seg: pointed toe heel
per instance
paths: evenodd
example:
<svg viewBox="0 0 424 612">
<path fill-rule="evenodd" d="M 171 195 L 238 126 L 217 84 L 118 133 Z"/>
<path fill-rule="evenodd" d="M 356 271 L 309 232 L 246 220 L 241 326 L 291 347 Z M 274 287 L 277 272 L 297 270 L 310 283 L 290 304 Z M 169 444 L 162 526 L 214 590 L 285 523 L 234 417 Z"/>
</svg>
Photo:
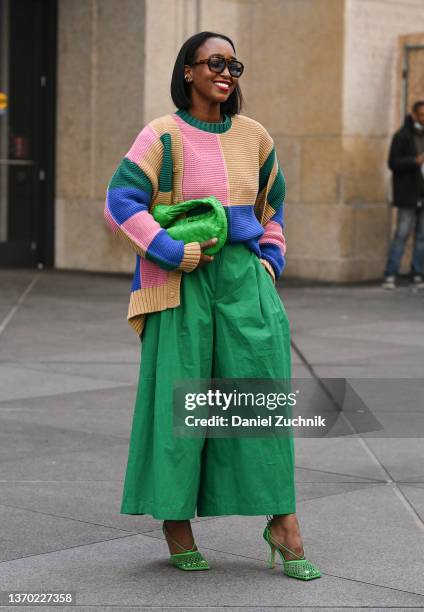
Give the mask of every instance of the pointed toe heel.
<svg viewBox="0 0 424 612">
<path fill-rule="evenodd" d="M 171 537 L 164 524 L 163 523 L 162 529 L 165 536 L 166 537 L 179 548 L 184 552 L 171 554 L 170 559 L 171 564 L 180 569 L 186 571 L 207 570 L 211 568 L 198 549 L 197 551 L 192 549 L 196 546 L 194 543 L 191 549 L 186 549 Z"/>
<path fill-rule="evenodd" d="M 211 569 L 208 563 L 199 551 L 187 551 L 189 552 L 177 553 L 170 556 L 170 562 L 178 568 L 186 571 L 205 570 Z"/>
<path fill-rule="evenodd" d="M 270 556 L 268 565 L 271 569 L 275 568 L 275 553 L 277 550 L 282 559 L 284 572 L 288 577 L 304 580 L 310 580 L 320 578 L 321 574 L 320 570 L 304 557 L 299 557 L 296 559 L 286 560 L 284 554 L 281 549 L 282 549 L 295 556 L 299 556 L 290 549 L 273 538 L 270 532 L 270 521 L 269 521 L 263 533 L 263 537 L 270 547 Z"/>
</svg>

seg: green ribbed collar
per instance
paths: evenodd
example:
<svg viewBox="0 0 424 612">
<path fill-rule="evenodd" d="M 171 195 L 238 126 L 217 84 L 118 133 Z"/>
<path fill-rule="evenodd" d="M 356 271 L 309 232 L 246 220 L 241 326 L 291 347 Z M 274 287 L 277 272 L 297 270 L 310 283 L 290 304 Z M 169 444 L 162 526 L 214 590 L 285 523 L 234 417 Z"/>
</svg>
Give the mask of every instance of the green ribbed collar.
<svg viewBox="0 0 424 612">
<path fill-rule="evenodd" d="M 225 132 L 230 129 L 232 123 L 231 116 L 224 114 L 224 121 L 218 123 L 201 121 L 193 116 L 185 109 L 178 109 L 175 113 L 186 122 L 195 127 L 208 132 L 219 133 Z"/>
</svg>

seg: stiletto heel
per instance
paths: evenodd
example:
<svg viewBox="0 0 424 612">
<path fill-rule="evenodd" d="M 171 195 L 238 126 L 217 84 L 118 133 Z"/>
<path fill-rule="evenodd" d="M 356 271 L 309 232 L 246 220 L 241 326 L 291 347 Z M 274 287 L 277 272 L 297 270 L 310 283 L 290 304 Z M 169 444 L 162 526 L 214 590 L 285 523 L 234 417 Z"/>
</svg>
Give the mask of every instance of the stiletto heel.
<svg viewBox="0 0 424 612">
<path fill-rule="evenodd" d="M 272 521 L 272 517 L 267 517 L 268 521 L 263 534 L 265 541 L 269 544 L 271 551 L 269 562 L 269 568 L 275 568 L 275 551 L 277 550 L 281 557 L 285 574 L 290 577 L 303 580 L 308 580 L 320 578 L 321 574 L 320 570 L 304 557 L 300 557 L 287 547 L 273 538 L 270 531 L 270 526 Z M 282 551 L 281 548 L 298 558 L 296 559 L 286 560 Z"/>
<path fill-rule="evenodd" d="M 270 557 L 268 565 L 270 569 L 274 569 L 275 567 L 275 552 L 276 548 L 271 545 L 270 546 L 271 548 L 270 553 Z"/>
<path fill-rule="evenodd" d="M 188 571 L 201 570 L 206 570 L 210 569 L 209 564 L 198 550 L 194 550 L 195 544 L 190 549 L 186 549 L 170 536 L 170 535 L 163 522 L 162 529 L 165 536 L 167 536 L 170 541 L 180 548 L 183 552 L 169 555 L 171 563 L 180 569 Z"/>
</svg>

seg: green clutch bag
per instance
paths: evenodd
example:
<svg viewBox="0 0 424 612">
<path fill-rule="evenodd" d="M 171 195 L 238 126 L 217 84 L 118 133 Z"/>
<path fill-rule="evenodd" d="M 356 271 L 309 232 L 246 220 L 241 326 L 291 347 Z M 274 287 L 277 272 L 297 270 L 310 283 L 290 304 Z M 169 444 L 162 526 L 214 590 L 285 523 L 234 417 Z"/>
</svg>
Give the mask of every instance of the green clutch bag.
<svg viewBox="0 0 424 612">
<path fill-rule="evenodd" d="M 204 253 L 212 255 L 218 252 L 226 242 L 228 228 L 225 210 L 221 202 L 213 196 L 204 198 L 185 201 L 171 205 L 157 204 L 153 209 L 152 214 L 154 218 L 168 233 L 174 240 L 183 240 L 185 244 L 191 242 L 203 242 L 215 237 L 219 239 L 216 245 L 208 248 Z"/>
</svg>

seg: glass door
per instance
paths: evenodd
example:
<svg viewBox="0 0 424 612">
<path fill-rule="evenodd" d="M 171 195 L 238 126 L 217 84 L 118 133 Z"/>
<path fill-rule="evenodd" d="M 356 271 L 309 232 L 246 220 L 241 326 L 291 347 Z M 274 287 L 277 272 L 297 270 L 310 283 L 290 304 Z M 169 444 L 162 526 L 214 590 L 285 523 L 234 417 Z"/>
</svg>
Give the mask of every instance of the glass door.
<svg viewBox="0 0 424 612">
<path fill-rule="evenodd" d="M 47 85 L 48 79 L 53 82 L 55 55 L 55 37 L 48 34 L 52 28 L 52 2 L 40 0 L 0 0 L 0 266 L 36 266 L 51 265 L 53 236 L 51 236 L 53 204 L 52 200 L 53 140 L 53 100 Z"/>
</svg>

